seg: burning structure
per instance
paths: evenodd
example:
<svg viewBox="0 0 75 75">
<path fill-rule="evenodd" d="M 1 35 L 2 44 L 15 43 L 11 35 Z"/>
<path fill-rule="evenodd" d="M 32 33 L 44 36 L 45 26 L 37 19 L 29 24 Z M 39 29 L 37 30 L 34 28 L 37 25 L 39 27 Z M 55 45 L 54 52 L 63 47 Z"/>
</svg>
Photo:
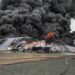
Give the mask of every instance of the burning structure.
<svg viewBox="0 0 75 75">
<path fill-rule="evenodd" d="M 55 42 L 46 42 L 46 40 L 42 40 L 34 39 L 30 37 L 18 37 L 14 38 L 9 38 L 1 39 L 0 42 L 0 52 L 17 52 L 15 51 L 22 52 L 41 52 L 45 53 L 56 52 L 75 52 L 75 47 L 70 47 L 72 46 L 67 45 L 60 40 L 55 40 Z"/>
<path fill-rule="evenodd" d="M 75 9 L 73 8 L 75 7 L 74 4 L 75 3 L 74 0 L 1 0 L 0 3 L 0 9 L 1 7 L 0 12 L 0 38 L 5 37 L 23 36 L 29 36 L 34 37 L 38 39 L 46 39 L 56 36 L 56 38 L 58 38 L 64 41 L 66 44 L 73 45 L 74 39 L 75 39 L 75 35 L 74 35 L 75 33 L 70 33 L 71 29 L 70 28 L 70 18 L 74 16 Z M 49 33 L 52 32 L 54 33 Z"/>
</svg>

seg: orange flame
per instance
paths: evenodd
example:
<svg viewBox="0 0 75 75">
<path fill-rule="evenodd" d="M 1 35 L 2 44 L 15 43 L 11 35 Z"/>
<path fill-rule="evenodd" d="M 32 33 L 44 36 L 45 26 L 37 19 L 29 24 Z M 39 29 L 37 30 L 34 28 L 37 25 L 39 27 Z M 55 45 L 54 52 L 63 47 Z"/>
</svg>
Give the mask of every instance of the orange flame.
<svg viewBox="0 0 75 75">
<path fill-rule="evenodd" d="M 49 32 L 46 36 L 45 38 L 48 39 L 54 38 L 56 34 L 55 32 Z"/>
</svg>

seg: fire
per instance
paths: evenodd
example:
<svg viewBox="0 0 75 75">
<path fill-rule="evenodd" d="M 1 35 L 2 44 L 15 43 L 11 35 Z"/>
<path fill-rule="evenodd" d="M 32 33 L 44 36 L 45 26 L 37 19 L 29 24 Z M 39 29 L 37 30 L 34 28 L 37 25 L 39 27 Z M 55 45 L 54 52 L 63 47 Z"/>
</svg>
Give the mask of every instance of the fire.
<svg viewBox="0 0 75 75">
<path fill-rule="evenodd" d="M 54 32 L 49 32 L 45 37 L 45 39 L 50 39 L 55 37 L 56 35 L 56 33 Z"/>
</svg>

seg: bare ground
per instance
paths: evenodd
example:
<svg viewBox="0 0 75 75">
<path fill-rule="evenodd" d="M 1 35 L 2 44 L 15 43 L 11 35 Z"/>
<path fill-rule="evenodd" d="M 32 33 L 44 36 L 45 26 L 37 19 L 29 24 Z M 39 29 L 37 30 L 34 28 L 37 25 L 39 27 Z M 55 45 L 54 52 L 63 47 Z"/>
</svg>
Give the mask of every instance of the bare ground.
<svg viewBox="0 0 75 75">
<path fill-rule="evenodd" d="M 3 53 L 5 54 L 0 54 L 0 65 L 14 64 L 27 62 L 31 62 L 42 61 L 51 59 L 51 60 L 55 59 L 59 59 L 59 60 L 64 58 L 67 57 L 64 53 L 48 53 L 50 54 L 42 53 Z"/>
</svg>

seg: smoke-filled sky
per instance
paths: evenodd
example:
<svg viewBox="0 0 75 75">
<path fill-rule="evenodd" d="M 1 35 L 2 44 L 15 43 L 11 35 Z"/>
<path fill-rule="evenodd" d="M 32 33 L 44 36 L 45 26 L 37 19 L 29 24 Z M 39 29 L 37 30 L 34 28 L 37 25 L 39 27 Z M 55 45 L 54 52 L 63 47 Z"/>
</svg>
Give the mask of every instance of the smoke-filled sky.
<svg viewBox="0 0 75 75">
<path fill-rule="evenodd" d="M 75 23 L 73 19 L 71 19 L 71 30 L 70 27 L 70 18 L 74 16 L 75 16 L 75 6 L 75 0 L 73 0 L 74 1 L 73 3 L 72 1 L 72 0 L 2 0 L 0 2 L 0 37 L 7 37 L 14 36 L 12 37 L 19 36 L 25 36 L 25 35 L 33 37 L 39 38 L 45 35 L 45 36 L 50 32 L 55 32 L 60 39 L 64 35 L 63 40 L 65 36 L 66 38 L 70 39 L 69 38 L 71 39 L 70 34 L 68 32 L 75 30 L 74 27 L 75 29 L 74 25 L 75 27 L 74 23 Z"/>
</svg>

